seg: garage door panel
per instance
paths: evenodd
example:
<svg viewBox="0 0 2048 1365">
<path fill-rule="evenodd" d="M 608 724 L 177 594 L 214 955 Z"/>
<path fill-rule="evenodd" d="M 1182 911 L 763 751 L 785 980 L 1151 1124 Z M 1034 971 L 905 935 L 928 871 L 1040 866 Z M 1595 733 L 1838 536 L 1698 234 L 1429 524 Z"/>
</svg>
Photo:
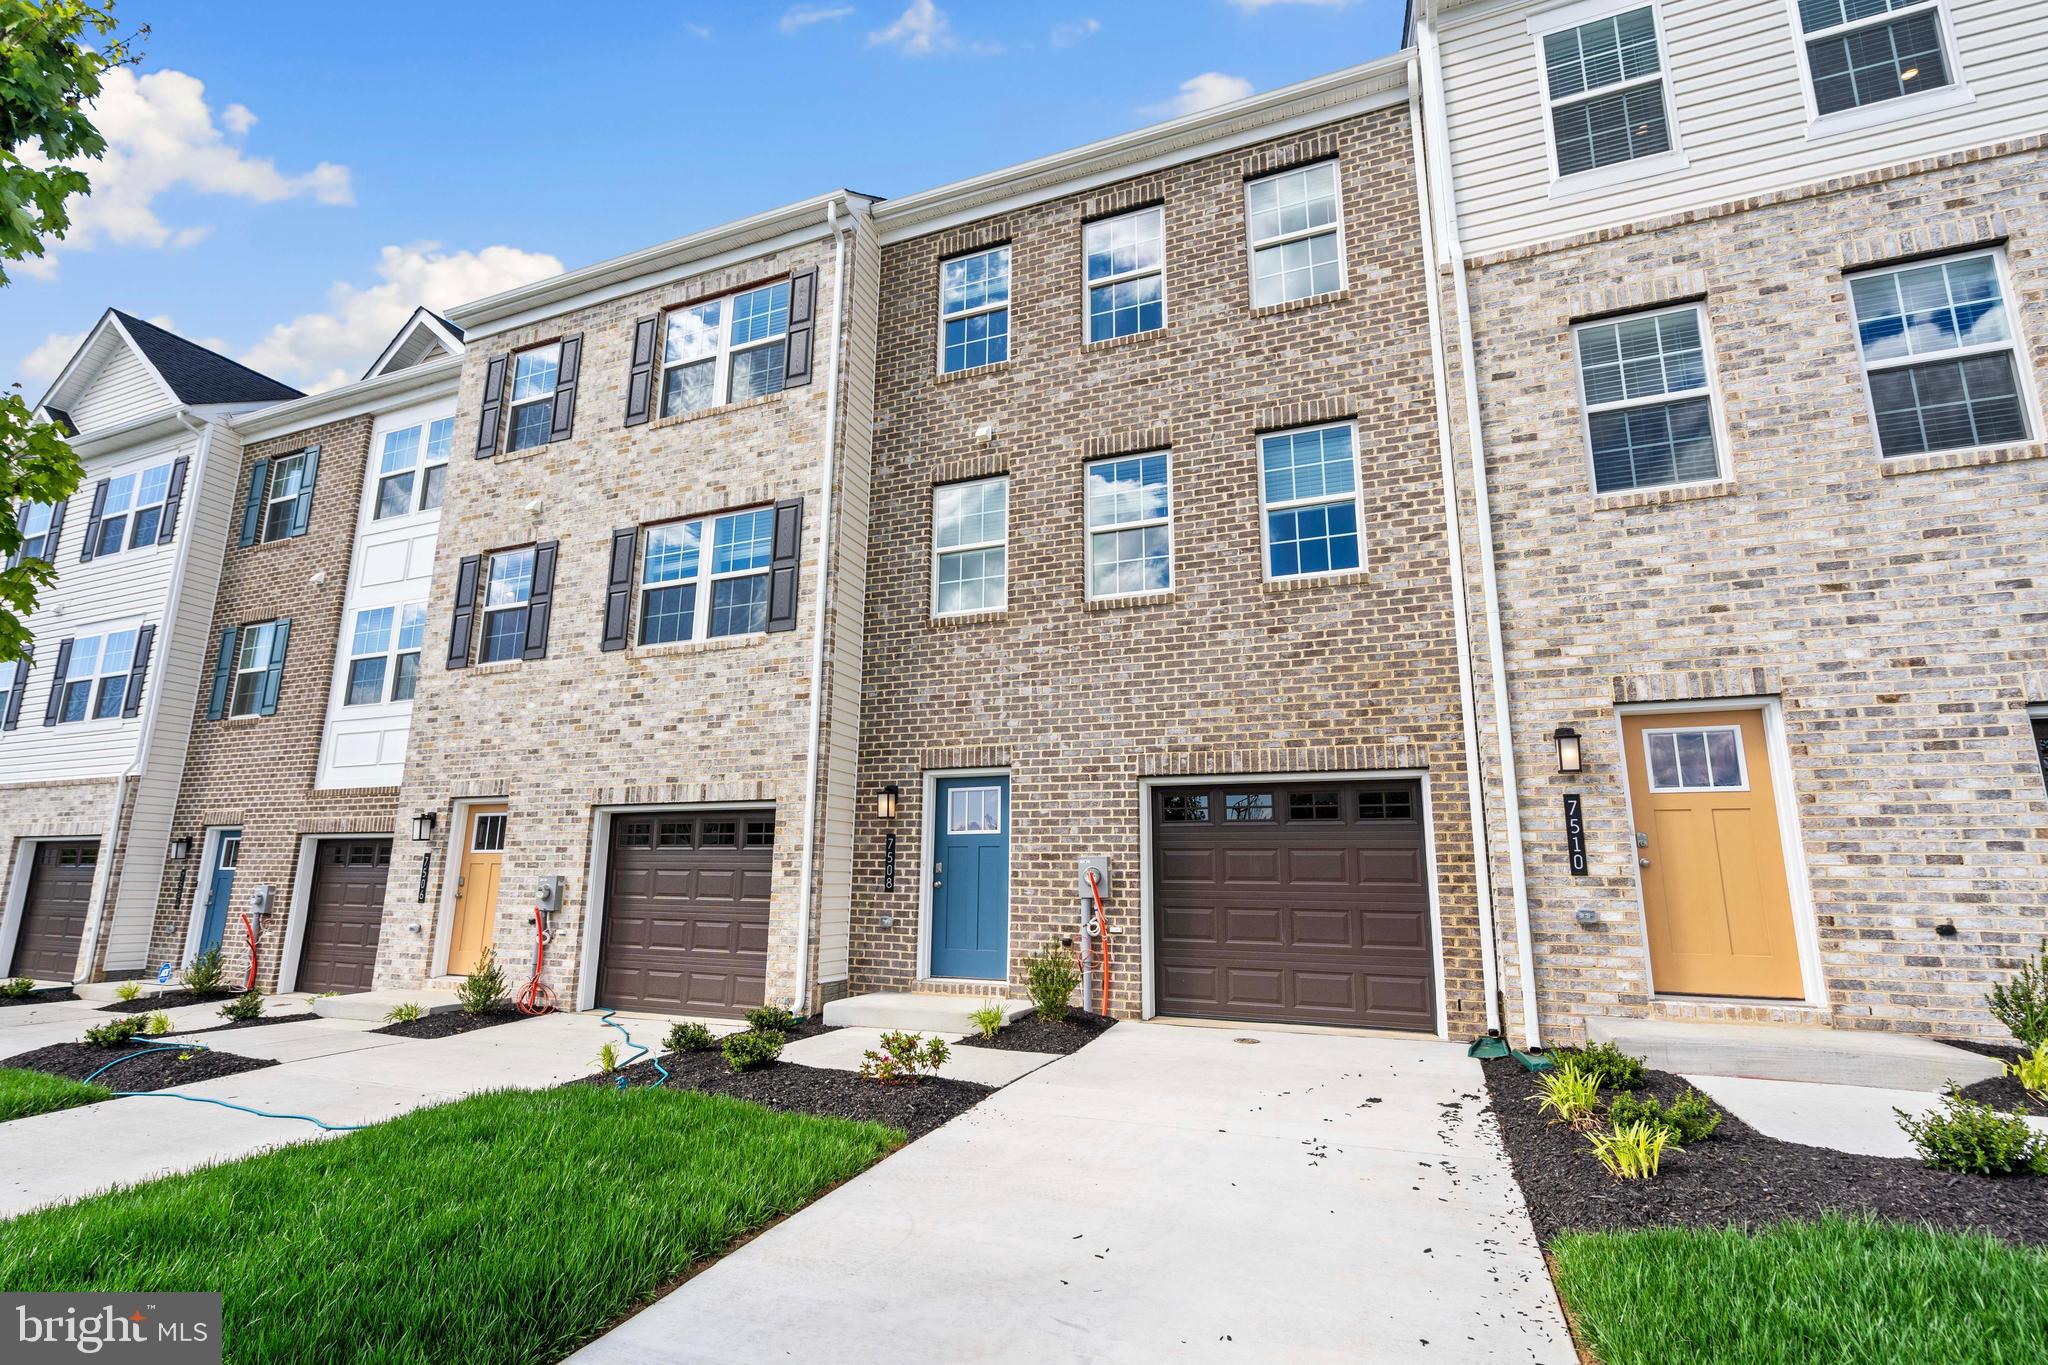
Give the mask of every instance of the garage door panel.
<svg viewBox="0 0 2048 1365">
<path fill-rule="evenodd" d="M 353 993 L 371 989 L 390 865 L 391 840 L 325 840 L 317 844 L 295 986 L 300 991 Z"/>
<path fill-rule="evenodd" d="M 1162 847 L 1159 851 L 1159 875 L 1163 884 L 1207 885 L 1215 880 L 1216 851 L 1208 848 L 1188 848 Z"/>
<path fill-rule="evenodd" d="M 1258 849 L 1230 848 L 1223 851 L 1221 857 L 1221 879 L 1224 884 L 1234 887 L 1254 886 L 1272 886 L 1280 883 L 1282 867 L 1281 851 L 1277 849 Z"/>
<path fill-rule="evenodd" d="M 1274 947 L 1284 942 L 1284 915 L 1276 908 L 1230 907 L 1223 912 L 1224 931 L 1221 943 L 1226 946 L 1256 949 Z"/>
<path fill-rule="evenodd" d="M 38 844 L 35 848 L 10 974 L 69 981 L 75 974 L 78 952 L 88 911 L 99 855 L 98 842 Z"/>
<path fill-rule="evenodd" d="M 1361 849 L 1357 851 L 1357 879 L 1360 883 L 1420 886 L 1426 881 L 1421 849 L 1411 849 Z"/>
<path fill-rule="evenodd" d="M 1296 887 L 1315 884 L 1343 887 L 1354 884 L 1351 850 L 1339 848 L 1295 848 L 1287 851 L 1286 866 L 1289 885 Z"/>
<path fill-rule="evenodd" d="M 1225 977 L 1228 1002 L 1235 1007 L 1264 1009 L 1282 1005 L 1285 998 L 1286 973 L 1280 970 L 1237 967 L 1228 970 Z"/>
<path fill-rule="evenodd" d="M 1408 976 L 1368 975 L 1365 979 L 1367 1011 L 1383 1014 L 1402 1015 L 1428 1011 L 1431 992 L 1429 980 Z"/>
<path fill-rule="evenodd" d="M 615 822 L 611 871 L 600 950 L 600 1003 L 660 1011 L 735 1015 L 764 1001 L 773 847 L 773 818 L 760 812 L 710 812 L 621 817 Z"/>
<path fill-rule="evenodd" d="M 1356 916 L 1343 910 L 1300 909 L 1289 915 L 1290 932 L 1287 940 L 1298 947 L 1350 949 L 1354 946 L 1354 924 Z"/>
<path fill-rule="evenodd" d="M 1296 1004 L 1301 1008 L 1346 1014 L 1355 1013 L 1359 1007 L 1359 979 L 1352 974 L 1297 971 L 1292 976 Z"/>
<path fill-rule="evenodd" d="M 1363 932 L 1362 941 L 1366 947 L 1409 947 L 1422 948 L 1427 946 L 1427 924 L 1412 914 L 1366 911 L 1359 916 Z"/>
</svg>

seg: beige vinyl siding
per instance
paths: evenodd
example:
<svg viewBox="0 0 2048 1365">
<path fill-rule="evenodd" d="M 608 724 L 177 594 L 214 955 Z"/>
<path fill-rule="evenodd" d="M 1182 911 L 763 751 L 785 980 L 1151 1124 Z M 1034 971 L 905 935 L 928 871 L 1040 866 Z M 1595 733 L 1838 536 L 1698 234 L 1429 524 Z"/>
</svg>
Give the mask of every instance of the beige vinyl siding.
<svg viewBox="0 0 2048 1365">
<path fill-rule="evenodd" d="M 1441 30 L 1447 118 L 1464 249 L 1474 257 L 1564 237 L 1599 226 L 1666 215 L 1872 169 L 1931 154 L 1967 149 L 2048 128 L 2048 85 L 2038 74 L 2048 67 L 2048 0 L 1948 0 L 1957 50 L 1950 55 L 1974 101 L 1852 131 L 1808 137 L 1803 54 L 1794 15 L 1784 0 L 1662 0 L 1663 61 L 1675 134 L 1689 165 L 1603 188 L 1574 192 L 1566 181 L 1553 197 L 1540 62 L 1526 22 L 1540 6 L 1500 3 L 1451 12 Z"/>
<path fill-rule="evenodd" d="M 104 340 L 112 345 L 106 363 L 68 412 L 81 434 L 117 426 L 173 405 L 157 375 L 126 342 L 110 330 Z"/>
</svg>

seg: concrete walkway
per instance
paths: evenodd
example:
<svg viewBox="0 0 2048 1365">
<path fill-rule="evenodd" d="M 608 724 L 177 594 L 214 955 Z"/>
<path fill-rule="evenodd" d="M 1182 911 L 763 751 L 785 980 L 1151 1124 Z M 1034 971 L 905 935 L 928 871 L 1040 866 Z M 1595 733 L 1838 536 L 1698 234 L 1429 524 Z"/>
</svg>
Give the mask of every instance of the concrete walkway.
<svg viewBox="0 0 2048 1365">
<path fill-rule="evenodd" d="M 1481 1072 L 1456 1046 L 1422 1041 L 1125 1023 L 1076 1055 L 1049 1063 L 745 1246 L 572 1358 L 581 1365 L 799 1360 L 825 1354 L 837 1362 L 1143 1362 L 1576 1361 L 1537 1244 L 1484 1105 Z"/>
<path fill-rule="evenodd" d="M 1761 1133 L 1788 1142 L 1880 1157 L 1915 1158 L 1918 1152 L 1898 1124 L 1896 1109 L 1920 1118 L 1941 1107 L 1941 1096 L 1923 1091 L 1696 1075 L 1685 1079 Z M 2048 1118 L 2026 1116 L 2025 1122 L 2048 1134 Z"/>
</svg>

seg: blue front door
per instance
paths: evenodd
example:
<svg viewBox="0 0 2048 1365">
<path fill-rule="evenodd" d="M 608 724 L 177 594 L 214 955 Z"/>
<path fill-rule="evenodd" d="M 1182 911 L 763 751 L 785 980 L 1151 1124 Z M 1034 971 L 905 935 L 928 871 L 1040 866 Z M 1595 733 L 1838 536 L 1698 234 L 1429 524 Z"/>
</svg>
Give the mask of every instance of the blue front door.
<svg viewBox="0 0 2048 1365">
<path fill-rule="evenodd" d="M 1005 776 L 942 779 L 936 784 L 932 876 L 931 976 L 1004 980 L 1007 976 L 1009 901 L 1009 779 Z"/>
<path fill-rule="evenodd" d="M 204 952 L 222 944 L 239 855 L 240 831 L 230 830 L 220 833 L 216 847 L 214 866 L 209 885 L 204 890 L 202 933 L 197 951 Z"/>
</svg>

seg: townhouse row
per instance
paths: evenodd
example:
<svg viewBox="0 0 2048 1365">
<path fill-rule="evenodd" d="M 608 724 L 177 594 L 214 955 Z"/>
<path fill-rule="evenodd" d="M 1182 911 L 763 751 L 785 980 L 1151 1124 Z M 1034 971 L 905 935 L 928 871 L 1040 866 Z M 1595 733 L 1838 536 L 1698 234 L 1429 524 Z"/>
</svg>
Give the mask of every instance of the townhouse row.
<svg viewBox="0 0 2048 1365">
<path fill-rule="evenodd" d="M 0 705 L 1 960 L 53 980 L 152 972 L 214 945 L 264 987 L 343 993 L 446 985 L 493 949 L 516 975 L 539 969 L 564 1003 L 715 1015 L 888 992 L 1019 994 L 1025 958 L 1051 942 L 1089 950 L 1089 1000 L 1120 1013 L 1566 1038 L 1597 1018 L 1681 1017 L 1966 1034 L 1983 1030 L 1982 989 L 2048 927 L 2048 601 L 2043 600 L 2044 132 L 2048 0 L 1678 0 L 1554 3 L 1418 3 L 1395 56 L 1031 163 L 891 200 L 836 191 L 408 323 L 358 384 L 307 398 L 120 312 L 103 317 L 41 406 L 73 429 L 89 480 L 67 507 L 24 510 L 29 547 L 59 567 Z"/>
</svg>

